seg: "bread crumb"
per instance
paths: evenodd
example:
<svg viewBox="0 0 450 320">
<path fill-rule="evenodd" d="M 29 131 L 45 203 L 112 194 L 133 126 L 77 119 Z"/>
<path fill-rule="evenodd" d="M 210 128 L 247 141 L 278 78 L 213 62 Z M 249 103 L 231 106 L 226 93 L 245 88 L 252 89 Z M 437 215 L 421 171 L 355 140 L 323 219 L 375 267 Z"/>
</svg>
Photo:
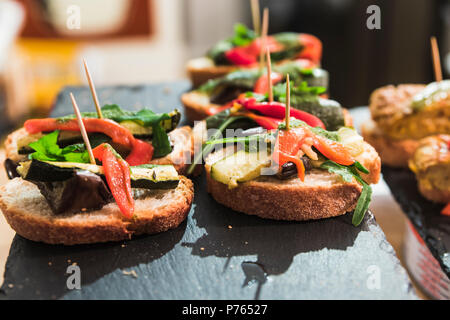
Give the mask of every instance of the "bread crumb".
<svg viewBox="0 0 450 320">
<path fill-rule="evenodd" d="M 135 270 L 128 271 L 122 270 L 122 273 L 125 275 L 130 275 L 134 277 L 134 278 L 138 278 L 138 276 L 136 272 L 135 271 Z"/>
</svg>

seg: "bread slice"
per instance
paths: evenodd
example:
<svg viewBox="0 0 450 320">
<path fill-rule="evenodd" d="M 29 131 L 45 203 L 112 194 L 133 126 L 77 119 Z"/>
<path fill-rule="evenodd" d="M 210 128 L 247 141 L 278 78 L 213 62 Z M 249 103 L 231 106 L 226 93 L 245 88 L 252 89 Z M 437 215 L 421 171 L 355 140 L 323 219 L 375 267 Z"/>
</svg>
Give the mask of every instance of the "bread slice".
<svg viewBox="0 0 450 320">
<path fill-rule="evenodd" d="M 305 175 L 304 182 L 297 178 L 282 180 L 272 176 L 262 176 L 248 182 L 240 183 L 238 187 L 231 189 L 226 185 L 213 179 L 210 174 L 212 165 L 230 153 L 228 149 L 223 153 L 217 152 L 208 156 L 205 162 L 205 167 L 208 191 L 216 201 L 236 211 L 269 219 L 282 220 L 293 220 L 297 221 L 312 220 L 338 216 L 354 210 L 362 190 L 362 186 L 357 181 L 344 182 L 340 175 L 319 169 L 313 169 Z M 375 150 L 370 145 L 365 144 L 366 151 L 357 159 L 372 172 L 363 178 L 369 183 L 377 183 L 380 176 L 380 160 Z"/>
<path fill-rule="evenodd" d="M 32 183 L 19 178 L 12 179 L 0 188 L 0 207 L 8 223 L 19 235 L 30 240 L 54 244 L 60 244 L 71 245 L 124 240 L 130 238 L 134 235 L 159 233 L 177 227 L 188 215 L 193 199 L 193 185 L 192 181 L 181 175 L 177 188 L 170 190 L 152 190 L 134 189 L 135 195 L 135 218 L 130 220 L 124 218 L 115 202 L 107 204 L 100 210 L 70 214 L 54 215 L 49 206 L 37 187 Z"/>
<path fill-rule="evenodd" d="M 209 116 L 207 110 L 212 107 L 222 107 L 219 105 L 211 103 L 209 95 L 198 91 L 191 91 L 186 93 L 182 94 L 181 101 L 183 104 L 186 117 L 191 121 L 199 121 L 204 119 Z"/>
<path fill-rule="evenodd" d="M 227 65 L 218 66 L 214 64 L 213 60 L 207 57 L 201 57 L 189 60 L 187 64 L 187 71 L 188 75 L 191 80 L 193 87 L 196 88 L 208 81 L 208 80 L 216 78 L 221 77 L 239 68 L 231 65 L 227 66 Z"/>
<path fill-rule="evenodd" d="M 169 164 L 173 165 L 179 174 L 184 174 L 190 164 L 194 149 L 194 143 L 192 133 L 192 128 L 188 126 L 183 126 L 173 130 L 168 134 L 173 146 L 173 151 L 164 157 L 154 159 L 150 162 L 153 164 Z M 40 138 L 42 134 L 29 135 L 25 128 L 21 128 L 9 134 L 5 142 L 6 157 L 16 162 L 21 161 L 26 159 L 26 156 L 18 153 L 17 141 L 23 137 L 30 136 L 30 142 L 35 141 Z"/>
<path fill-rule="evenodd" d="M 380 130 L 374 122 L 370 120 L 362 124 L 361 129 L 361 133 L 365 141 L 366 141 L 374 147 L 380 156 L 382 164 L 393 167 L 399 167 L 408 168 L 408 161 L 411 157 L 419 144 L 419 140 L 409 139 L 399 140 L 395 140 L 388 137 Z"/>
</svg>

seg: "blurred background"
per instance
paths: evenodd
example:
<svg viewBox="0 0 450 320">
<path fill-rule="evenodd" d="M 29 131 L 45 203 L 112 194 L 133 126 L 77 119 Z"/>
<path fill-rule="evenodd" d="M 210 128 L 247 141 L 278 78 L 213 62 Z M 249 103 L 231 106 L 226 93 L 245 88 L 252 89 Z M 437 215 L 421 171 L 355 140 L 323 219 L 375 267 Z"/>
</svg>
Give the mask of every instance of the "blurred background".
<svg viewBox="0 0 450 320">
<path fill-rule="evenodd" d="M 81 58 L 86 58 L 97 87 L 104 85 L 146 83 L 186 79 L 185 66 L 187 59 L 203 55 L 216 41 L 231 36 L 235 22 L 242 22 L 251 27 L 250 1 L 246 0 L 0 0 L 0 133 L 5 133 L 31 115 L 46 115 L 50 111 L 54 98 L 63 85 L 86 84 Z M 431 35 L 437 35 L 445 77 L 448 77 L 450 66 L 450 0 L 260 0 L 260 8 L 269 7 L 269 33 L 288 31 L 311 33 L 322 39 L 324 49 L 322 67 L 330 72 L 330 87 L 331 97 L 347 107 L 366 105 L 371 91 L 384 84 L 409 83 L 425 83 L 433 80 L 429 39 Z M 381 30 L 370 30 L 366 27 L 367 7 L 374 4 L 381 8 Z"/>
</svg>

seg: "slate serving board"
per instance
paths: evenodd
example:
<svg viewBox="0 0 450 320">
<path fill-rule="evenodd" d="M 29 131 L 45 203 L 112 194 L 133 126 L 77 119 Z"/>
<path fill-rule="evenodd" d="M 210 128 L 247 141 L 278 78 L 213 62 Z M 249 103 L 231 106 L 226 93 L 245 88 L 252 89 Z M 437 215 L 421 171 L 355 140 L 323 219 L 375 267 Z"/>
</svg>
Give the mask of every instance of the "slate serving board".
<svg viewBox="0 0 450 320">
<path fill-rule="evenodd" d="M 207 193 L 204 176 L 194 178 L 196 195 L 188 219 L 176 229 L 156 235 L 138 237 L 132 240 L 123 242 L 65 247 L 32 242 L 16 235 L 13 241 L 7 261 L 4 280 L 0 293 L 1 299 L 413 299 L 417 298 L 407 275 L 372 214 L 368 213 L 359 228 L 351 225 L 351 214 L 326 220 L 299 223 L 265 220 L 235 212 L 215 202 Z M 98 89 L 101 103 L 116 103 L 128 109 L 137 109 L 147 105 L 156 111 L 167 111 L 180 106 L 179 95 L 190 87 L 186 81 L 168 84 L 128 87 L 110 87 Z M 64 115 L 73 111 L 67 93 L 73 92 L 82 111 L 93 109 L 89 90 L 83 87 L 65 88 L 58 97 L 52 116 Z M 75 262 L 81 269 L 81 289 L 68 290 L 66 283 L 68 278 L 67 267 Z"/>
<path fill-rule="evenodd" d="M 439 263 L 446 275 L 450 278 L 450 217 L 439 214 L 444 205 L 431 202 L 424 198 L 417 189 L 417 182 L 414 173 L 407 169 L 402 169 L 383 167 L 382 170 L 383 176 L 391 191 L 394 197 L 410 220 L 421 237 L 425 242 L 429 250 Z"/>
</svg>

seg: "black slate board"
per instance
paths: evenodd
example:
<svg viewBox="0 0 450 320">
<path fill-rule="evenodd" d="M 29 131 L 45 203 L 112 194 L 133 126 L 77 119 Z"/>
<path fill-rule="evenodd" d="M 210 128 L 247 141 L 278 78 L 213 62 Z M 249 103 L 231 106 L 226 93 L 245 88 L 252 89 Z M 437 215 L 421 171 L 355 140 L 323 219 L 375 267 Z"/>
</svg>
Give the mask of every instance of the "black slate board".
<svg viewBox="0 0 450 320">
<path fill-rule="evenodd" d="M 157 235 L 143 236 L 124 242 L 69 247 L 48 245 L 29 241 L 19 236 L 14 238 L 6 266 L 5 277 L 0 293 L 1 299 L 413 299 L 417 298 L 407 275 L 373 216 L 370 212 L 359 227 L 352 227 L 350 214 L 332 219 L 299 223 L 267 220 L 234 212 L 216 203 L 206 192 L 205 178 L 201 176 L 194 179 L 196 193 L 193 206 L 187 220 L 176 229 Z M 127 108 L 151 107 L 156 111 L 166 111 L 180 105 L 178 96 L 190 87 L 186 81 L 181 83 L 131 87 L 117 87 L 98 89 L 101 103 L 116 103 Z M 52 115 L 57 116 L 70 113 L 72 109 L 68 96 L 68 91 L 73 91 L 82 110 L 93 110 L 91 98 L 87 88 L 68 88 L 59 95 Z M 68 290 L 66 286 L 66 268 L 75 261 L 80 268 L 82 281 L 81 290 Z M 370 282 L 374 275 L 379 275 L 379 288 L 370 287 Z M 130 274 L 131 270 L 137 277 Z"/>
<path fill-rule="evenodd" d="M 445 273 L 450 279 L 450 217 L 439 214 L 444 205 L 431 202 L 426 199 L 419 193 L 415 176 L 413 172 L 407 169 L 400 169 L 384 167 L 382 169 L 383 176 L 397 202 L 399 203 L 403 211 L 407 215 L 432 254 L 437 260 Z"/>
</svg>

